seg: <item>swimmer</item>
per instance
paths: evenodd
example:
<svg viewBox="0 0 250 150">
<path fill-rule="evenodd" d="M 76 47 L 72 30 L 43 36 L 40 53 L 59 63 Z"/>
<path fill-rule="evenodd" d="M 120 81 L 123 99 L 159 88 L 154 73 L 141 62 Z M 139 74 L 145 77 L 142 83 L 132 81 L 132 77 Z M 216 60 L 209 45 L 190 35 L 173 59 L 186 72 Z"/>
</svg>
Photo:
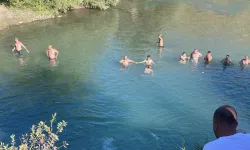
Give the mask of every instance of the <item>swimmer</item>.
<svg viewBox="0 0 250 150">
<path fill-rule="evenodd" d="M 191 58 L 189 57 L 187 57 L 186 52 L 183 52 L 180 57 L 179 60 L 180 63 L 187 63 L 185 62 Z"/>
<path fill-rule="evenodd" d="M 130 63 L 137 63 L 135 61 L 131 60 L 126 56 L 125 55 L 123 59 L 119 61 L 121 65 L 121 68 L 125 68 L 129 66 Z"/>
<path fill-rule="evenodd" d="M 201 56 L 202 58 L 202 54 L 200 53 L 199 52 L 196 48 L 191 54 L 191 56 L 190 54 L 191 59 L 198 60 Z"/>
<path fill-rule="evenodd" d="M 240 61 L 241 66 L 242 65 L 246 65 L 250 64 L 250 60 L 249 60 L 248 56 L 244 56 L 246 57 Z"/>
<path fill-rule="evenodd" d="M 204 58 L 204 62 L 206 63 L 210 63 L 212 59 L 211 51 L 208 51 Z"/>
<path fill-rule="evenodd" d="M 17 52 L 19 55 L 22 55 L 21 50 L 22 52 L 22 48 L 24 48 L 29 54 L 29 52 L 22 42 L 17 39 L 19 38 L 15 38 L 15 45 L 13 49 L 12 48 L 12 53 L 15 52 L 14 56 Z"/>
<path fill-rule="evenodd" d="M 232 61 L 229 55 L 226 55 L 226 56 L 222 61 L 223 64 L 226 65 L 233 65 Z"/>
<path fill-rule="evenodd" d="M 47 57 L 48 57 L 51 64 L 55 64 L 58 56 L 59 54 L 59 52 L 55 49 L 51 47 L 53 46 L 49 45 L 47 50 L 46 53 Z"/>
<path fill-rule="evenodd" d="M 153 76 L 153 71 L 150 65 L 149 65 L 145 68 L 144 73 L 144 74 L 148 74 L 152 73 Z"/>
<path fill-rule="evenodd" d="M 150 66 L 155 65 L 154 61 L 152 60 L 150 55 L 148 55 L 146 59 L 143 61 L 138 63 L 145 63 L 147 65 L 145 66 Z"/>
<path fill-rule="evenodd" d="M 158 42 L 156 43 L 158 43 L 158 47 L 164 47 L 164 41 L 162 37 L 163 36 L 159 34 L 158 38 Z"/>
</svg>

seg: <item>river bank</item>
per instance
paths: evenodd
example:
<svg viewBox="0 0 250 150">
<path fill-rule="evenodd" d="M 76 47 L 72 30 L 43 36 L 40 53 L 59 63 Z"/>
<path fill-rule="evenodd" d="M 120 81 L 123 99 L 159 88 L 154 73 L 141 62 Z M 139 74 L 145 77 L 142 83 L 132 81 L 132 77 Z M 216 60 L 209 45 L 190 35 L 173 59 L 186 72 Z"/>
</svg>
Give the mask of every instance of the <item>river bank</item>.
<svg viewBox="0 0 250 150">
<path fill-rule="evenodd" d="M 11 27 L 9 26 L 24 24 L 22 23 L 27 23 L 40 20 L 51 19 L 56 17 L 60 17 L 61 16 L 57 16 L 50 12 L 43 12 L 41 13 L 26 9 L 10 8 L 9 8 L 4 5 L 0 5 L 0 30 L 2 30 Z M 81 6 L 77 6 L 72 9 L 83 9 L 87 7 Z"/>
<path fill-rule="evenodd" d="M 0 5 L 0 30 L 7 28 L 13 25 L 18 25 L 24 23 L 26 23 L 38 20 L 42 20 L 47 19 L 54 18 L 54 15 L 47 13 L 40 14 L 33 11 L 29 10 L 14 9 L 10 9 L 3 5 Z"/>
</svg>

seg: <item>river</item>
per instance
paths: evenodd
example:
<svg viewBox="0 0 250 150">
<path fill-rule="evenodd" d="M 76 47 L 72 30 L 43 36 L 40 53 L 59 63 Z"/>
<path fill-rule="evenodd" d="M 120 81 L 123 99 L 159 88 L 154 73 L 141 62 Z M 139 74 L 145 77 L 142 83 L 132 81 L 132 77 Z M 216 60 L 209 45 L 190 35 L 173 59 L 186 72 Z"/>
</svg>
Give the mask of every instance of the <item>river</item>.
<svg viewBox="0 0 250 150">
<path fill-rule="evenodd" d="M 204 144 L 215 139 L 212 128 L 212 116 L 217 107 L 227 104 L 235 107 L 239 117 L 239 128 L 249 132 L 250 117 L 249 113 L 250 105 L 250 68 L 241 69 L 238 63 L 245 55 L 249 55 L 250 25 L 250 3 L 246 0 L 175 0 L 134 0 L 124 0 L 116 7 L 105 11 L 89 10 L 77 10 L 68 13 L 61 18 L 36 22 L 12 27 L 0 33 L 0 55 L 1 61 L 0 72 L 0 140 L 7 142 L 10 134 L 15 133 L 17 137 L 24 133 L 29 132 L 31 125 L 43 120 L 49 120 L 54 112 L 58 113 L 58 120 L 67 120 L 68 126 L 60 139 L 69 141 L 69 150 L 115 150 L 140 150 L 166 149 L 171 150 L 179 149 L 183 144 L 185 139 L 188 150 L 194 150 L 193 143 Z M 188 54 L 196 47 L 204 56 L 208 50 L 212 50 L 213 60 L 206 68 L 201 60 L 197 65 L 190 63 L 183 65 L 177 63 L 177 57 L 185 50 Z M 119 60 L 125 55 L 136 61 L 142 61 L 147 55 L 151 55 L 156 64 L 153 68 L 155 72 L 154 76 L 143 76 L 144 67 L 142 64 L 132 65 L 125 71 L 120 70 Z M 23 59 L 11 54 L 14 37 L 19 37 L 29 50 L 30 54 L 25 53 Z M 51 44 L 60 52 L 57 66 L 50 66 L 44 50 Z M 219 62 L 229 53 L 235 65 L 231 67 L 224 68 Z M 159 50 L 156 45 L 158 33 L 163 33 L 165 48 Z"/>
</svg>

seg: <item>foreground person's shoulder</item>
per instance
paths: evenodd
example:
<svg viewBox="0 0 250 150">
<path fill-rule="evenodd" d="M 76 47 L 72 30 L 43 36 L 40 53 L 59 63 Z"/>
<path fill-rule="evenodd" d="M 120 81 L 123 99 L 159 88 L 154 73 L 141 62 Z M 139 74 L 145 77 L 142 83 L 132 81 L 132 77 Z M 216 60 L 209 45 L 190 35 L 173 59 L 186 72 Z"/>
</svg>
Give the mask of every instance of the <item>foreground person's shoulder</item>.
<svg viewBox="0 0 250 150">
<path fill-rule="evenodd" d="M 217 145 L 218 147 L 218 140 L 216 140 L 211 142 L 210 142 L 206 144 L 203 148 L 203 150 L 218 150 L 217 147 L 218 149 Z"/>
</svg>

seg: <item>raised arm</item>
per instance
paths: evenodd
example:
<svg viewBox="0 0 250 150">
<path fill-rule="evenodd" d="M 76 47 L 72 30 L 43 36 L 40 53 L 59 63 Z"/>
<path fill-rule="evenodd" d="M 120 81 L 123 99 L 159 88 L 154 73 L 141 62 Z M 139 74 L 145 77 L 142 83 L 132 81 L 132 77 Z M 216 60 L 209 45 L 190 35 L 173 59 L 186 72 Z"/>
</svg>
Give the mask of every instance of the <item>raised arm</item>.
<svg viewBox="0 0 250 150">
<path fill-rule="evenodd" d="M 160 34 L 158 37 L 161 41 L 163 39 Z"/>
</svg>

